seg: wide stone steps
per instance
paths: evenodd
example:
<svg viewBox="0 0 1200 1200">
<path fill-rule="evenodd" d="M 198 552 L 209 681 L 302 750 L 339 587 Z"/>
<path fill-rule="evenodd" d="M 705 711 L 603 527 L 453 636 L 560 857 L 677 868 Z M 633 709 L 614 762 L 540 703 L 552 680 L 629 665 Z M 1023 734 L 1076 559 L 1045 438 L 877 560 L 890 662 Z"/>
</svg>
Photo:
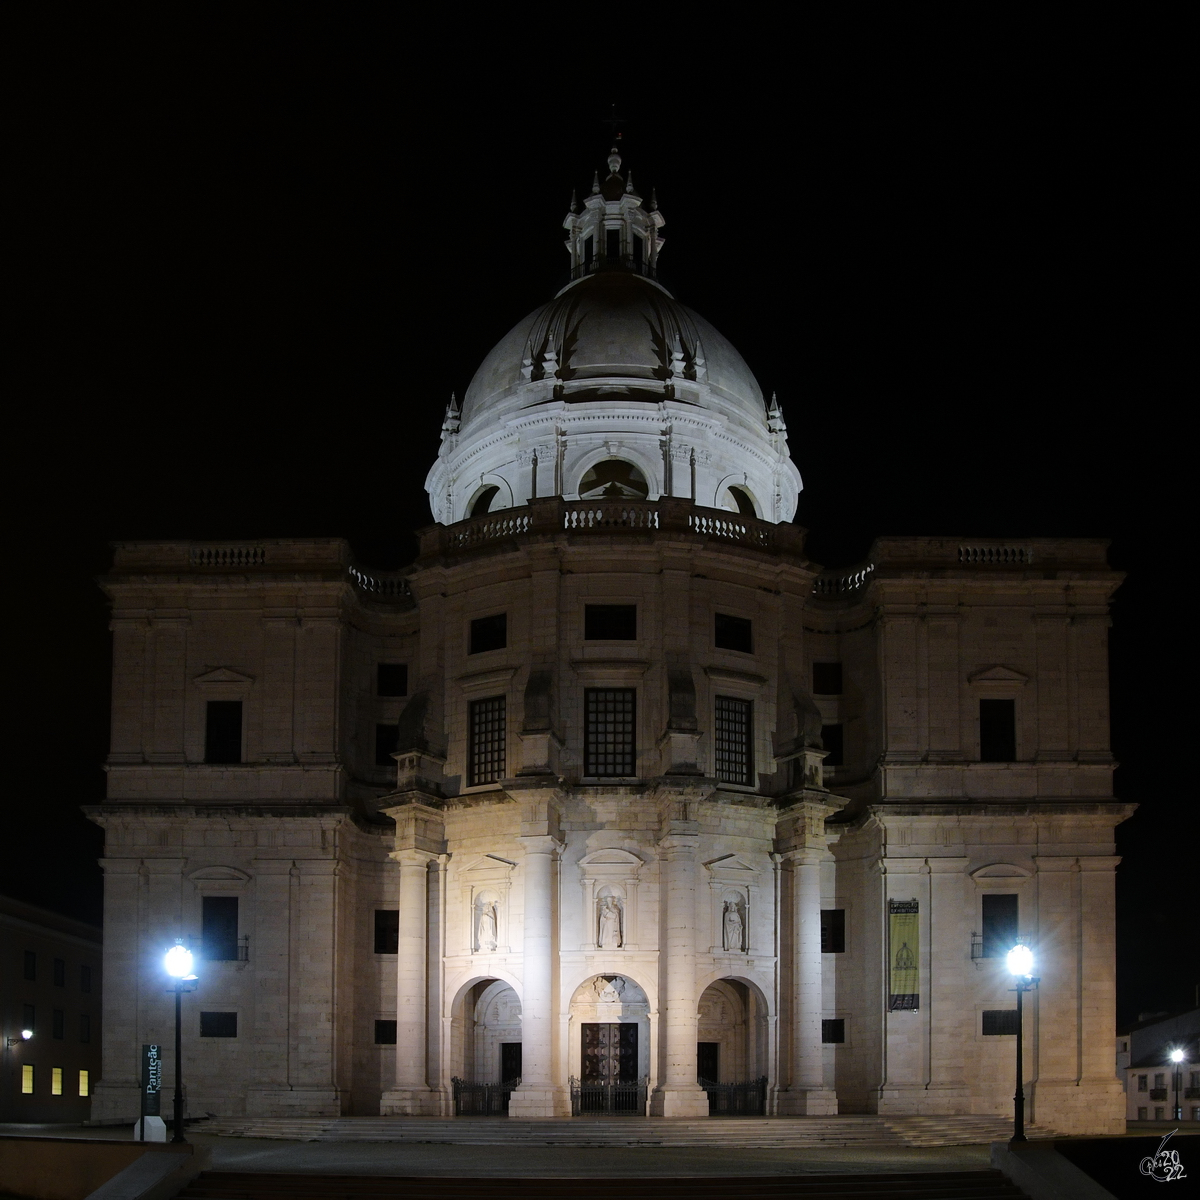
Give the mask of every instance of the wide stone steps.
<svg viewBox="0 0 1200 1200">
<path fill-rule="evenodd" d="M 379 1200 L 478 1200 L 482 1196 L 504 1200 L 606 1200 L 726 1200 L 733 1194 L 740 1200 L 969 1200 L 1029 1200 L 997 1171 L 980 1171 L 771 1177 L 675 1178 L 486 1178 L 330 1176 L 209 1171 L 178 1193 L 178 1200 L 355 1200 L 361 1196 Z"/>
<path fill-rule="evenodd" d="M 225 1136 L 310 1141 L 415 1143 L 468 1145 L 651 1146 L 675 1147 L 788 1148 L 861 1145 L 927 1147 L 972 1144 L 1008 1139 L 1012 1124 L 1000 1118 L 981 1116 L 902 1117 L 840 1116 L 836 1117 L 667 1119 L 633 1118 L 593 1118 L 535 1120 L 459 1118 L 350 1117 L 332 1118 L 217 1118 L 197 1126 L 198 1130 Z M 1026 1133 L 1033 1138 L 1055 1137 L 1052 1130 L 1031 1126 Z"/>
</svg>

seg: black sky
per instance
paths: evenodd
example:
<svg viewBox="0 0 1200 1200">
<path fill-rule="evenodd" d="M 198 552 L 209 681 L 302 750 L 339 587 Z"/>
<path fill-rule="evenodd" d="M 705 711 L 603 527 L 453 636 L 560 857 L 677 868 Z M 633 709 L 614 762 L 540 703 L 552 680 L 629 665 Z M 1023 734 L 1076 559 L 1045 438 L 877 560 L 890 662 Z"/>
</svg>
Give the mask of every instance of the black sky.
<svg viewBox="0 0 1200 1200">
<path fill-rule="evenodd" d="M 99 575 L 115 538 L 342 535 L 374 566 L 405 563 L 428 513 L 423 487 L 448 393 L 464 390 L 479 359 L 514 322 L 553 293 L 566 264 L 560 225 L 573 187 L 585 191 L 608 150 L 611 106 L 625 119 L 622 151 L 642 193 L 655 186 L 665 219 L 664 281 L 738 345 L 766 390 L 778 389 L 805 487 L 798 514 L 817 562 L 851 564 L 880 533 L 1109 536 L 1113 565 L 1130 573 L 1113 608 L 1113 712 L 1119 795 L 1143 807 L 1119 832 L 1120 1017 L 1189 1005 L 1200 976 L 1194 937 L 1195 801 L 1189 789 L 1191 630 L 1178 600 L 1192 571 L 1175 492 L 1182 390 L 1170 366 L 1185 330 L 1175 296 L 1179 160 L 1156 117 L 1179 106 L 1181 87 L 1166 54 L 1171 32 L 1142 29 L 720 28 L 686 43 L 660 29 L 638 50 L 561 27 L 474 33 L 351 14 L 302 25 L 241 22 L 224 9 L 153 28 L 48 24 L 30 30 L 9 175 L 18 210 L 15 343 L 21 366 L 9 430 L 8 658 L 15 704 L 0 890 L 83 917 L 99 917 L 99 834 L 77 812 L 103 795 L 109 653 Z"/>
</svg>

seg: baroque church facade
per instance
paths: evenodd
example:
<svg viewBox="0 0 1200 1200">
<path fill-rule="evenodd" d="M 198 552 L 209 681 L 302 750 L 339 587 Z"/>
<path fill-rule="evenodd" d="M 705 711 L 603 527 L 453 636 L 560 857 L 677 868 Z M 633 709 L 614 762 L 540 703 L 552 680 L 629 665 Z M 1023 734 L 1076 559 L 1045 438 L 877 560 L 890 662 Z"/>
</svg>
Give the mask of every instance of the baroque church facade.
<svg viewBox="0 0 1200 1200">
<path fill-rule="evenodd" d="M 192 1115 L 452 1115 L 465 1086 L 499 1085 L 511 1117 L 569 1116 L 583 1089 L 627 1084 L 648 1116 L 702 1117 L 723 1093 L 769 1114 L 1004 1114 L 1012 1110 L 1015 1001 L 1002 956 L 1018 935 L 1035 949 L 1040 983 L 1025 1005 L 1026 1087 L 1032 1120 L 1067 1133 L 1122 1131 L 1124 1101 L 1113 1071 L 1115 826 L 1132 811 L 1112 796 L 1107 704 L 1107 604 L 1119 581 L 1098 540 L 884 537 L 856 569 L 830 572 L 808 560 L 794 514 L 801 485 L 779 404 L 767 400 L 735 347 L 657 281 L 663 215 L 638 195 L 614 150 L 606 175 L 565 218 L 571 282 L 496 345 L 447 416 L 427 486 L 433 516 L 412 566 L 389 575 L 362 569 L 339 539 L 120 543 L 104 585 L 114 612 L 113 718 L 107 801 L 86 811 L 105 830 L 104 1061 L 92 1118 L 136 1117 L 140 1045 L 171 1040 L 173 1012 L 160 961 L 177 937 L 198 947 L 197 991 L 185 998 L 184 1073 Z"/>
</svg>

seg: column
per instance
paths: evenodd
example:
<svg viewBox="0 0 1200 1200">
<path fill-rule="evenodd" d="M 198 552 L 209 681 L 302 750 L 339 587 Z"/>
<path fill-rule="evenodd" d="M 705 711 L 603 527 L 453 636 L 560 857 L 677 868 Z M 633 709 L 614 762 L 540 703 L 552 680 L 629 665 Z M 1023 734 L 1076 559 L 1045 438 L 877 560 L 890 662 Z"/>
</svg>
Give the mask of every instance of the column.
<svg viewBox="0 0 1200 1200">
<path fill-rule="evenodd" d="M 820 884 L 821 864 L 828 852 L 815 847 L 789 852 L 792 872 L 792 1055 L 790 1084 L 785 1095 L 780 1096 L 781 1106 L 788 1115 L 832 1115 L 837 1113 L 836 1092 L 825 1084 L 821 1023 L 823 1012 L 823 987 L 820 930 L 821 894 Z"/>
<path fill-rule="evenodd" d="M 660 1017 L 661 1079 L 651 1098 L 651 1115 L 666 1117 L 701 1117 L 709 1115 L 707 1096 L 697 1083 L 697 1038 L 698 1022 L 695 947 L 697 832 L 674 828 L 660 842 L 660 893 L 665 911 L 660 942 L 661 975 L 664 982 L 665 1012 Z M 696 826 L 694 821 L 672 821 L 671 826 Z"/>
<path fill-rule="evenodd" d="M 428 866 L 437 856 L 421 849 L 410 848 L 393 851 L 391 857 L 400 865 L 399 908 L 399 931 L 397 965 L 397 1029 L 395 1085 L 384 1093 L 380 1110 L 382 1115 L 424 1115 L 436 1112 L 436 1098 L 429 1087 L 427 1076 L 427 974 Z"/>
<path fill-rule="evenodd" d="M 929 969 L 928 998 L 921 998 L 929 1020 L 926 1027 L 928 1078 L 922 1112 L 961 1113 L 971 1111 L 971 1095 L 966 1076 L 967 1069 L 965 1049 L 974 1039 L 973 979 L 976 973 L 964 950 L 969 944 L 967 885 L 971 885 L 965 872 L 971 861 L 964 857 L 927 858 L 929 873 L 928 935 Z"/>
<path fill-rule="evenodd" d="M 522 1025 L 522 1083 L 510 1098 L 509 1117 L 522 1119 L 570 1115 L 569 1098 L 563 1085 L 556 1081 L 554 1048 L 555 1020 L 553 953 L 554 893 L 555 861 L 562 844 L 550 834 L 519 836 L 524 849 L 523 871 L 524 881 Z"/>
</svg>

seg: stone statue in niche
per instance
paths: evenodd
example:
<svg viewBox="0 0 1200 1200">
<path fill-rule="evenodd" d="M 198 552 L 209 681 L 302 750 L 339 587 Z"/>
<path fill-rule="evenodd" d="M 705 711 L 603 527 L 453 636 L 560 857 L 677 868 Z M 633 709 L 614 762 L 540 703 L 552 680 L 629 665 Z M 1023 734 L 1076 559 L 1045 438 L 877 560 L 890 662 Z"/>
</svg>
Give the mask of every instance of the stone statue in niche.
<svg viewBox="0 0 1200 1200">
<path fill-rule="evenodd" d="M 609 949 L 621 948 L 623 944 L 622 927 L 622 914 L 620 901 L 612 895 L 601 897 L 598 915 L 598 948 Z"/>
<path fill-rule="evenodd" d="M 479 951 L 495 951 L 497 947 L 498 922 L 497 905 L 495 901 L 485 901 L 479 908 L 476 945 Z"/>
<path fill-rule="evenodd" d="M 723 917 L 723 947 L 725 951 L 742 952 L 744 948 L 744 924 L 738 901 L 730 899 L 725 901 Z"/>
</svg>

